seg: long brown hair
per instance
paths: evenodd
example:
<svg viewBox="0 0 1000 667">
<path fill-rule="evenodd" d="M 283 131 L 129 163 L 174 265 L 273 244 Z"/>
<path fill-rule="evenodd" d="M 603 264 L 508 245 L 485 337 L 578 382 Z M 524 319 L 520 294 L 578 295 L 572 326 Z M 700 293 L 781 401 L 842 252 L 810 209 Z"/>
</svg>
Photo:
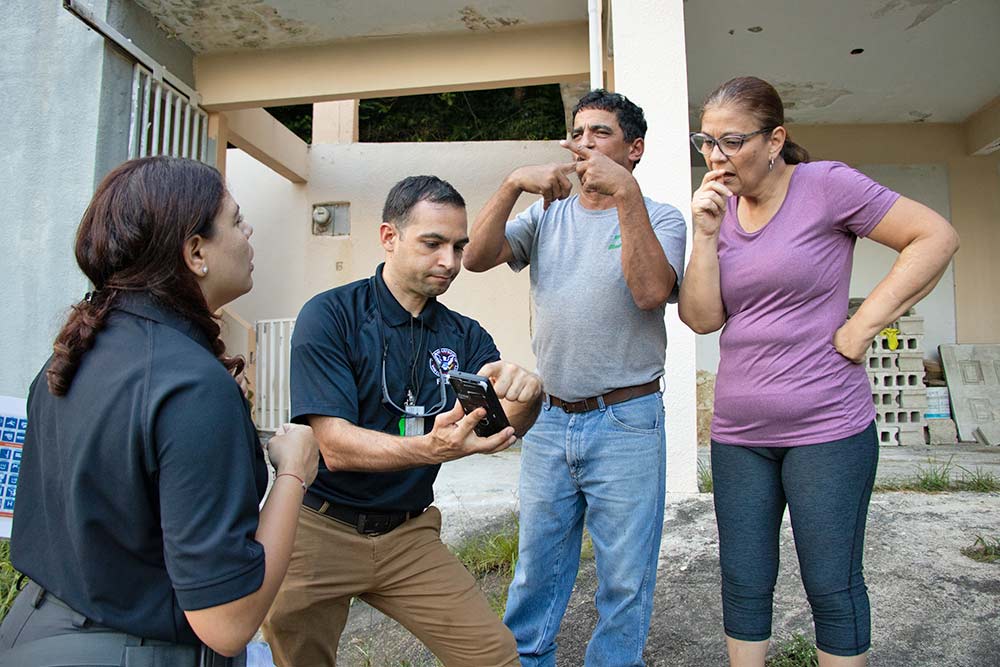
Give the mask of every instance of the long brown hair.
<svg viewBox="0 0 1000 667">
<path fill-rule="evenodd" d="M 214 168 L 194 160 L 165 157 L 152 157 L 128 161 L 116 168 L 102 180 L 81 221 L 76 237 L 75 254 L 79 267 L 97 289 L 74 306 L 53 345 L 53 355 L 46 373 L 48 388 L 53 395 L 62 396 L 67 392 L 83 356 L 92 346 L 96 335 L 104 327 L 107 316 L 123 292 L 144 292 L 189 320 L 205 333 L 217 358 L 235 376 L 244 368 L 244 358 L 226 356 L 219 325 L 213 316 L 194 276 L 183 261 L 184 242 L 195 235 L 210 239 L 214 233 L 213 221 L 221 209 L 227 190 L 220 173 Z"/>
<path fill-rule="evenodd" d="M 784 125 L 783 103 L 776 89 L 769 83 L 755 76 L 734 78 L 722 84 L 706 98 L 702 106 L 702 116 L 709 107 L 724 106 L 736 107 L 754 116 L 763 128 L 771 129 Z M 786 164 L 796 164 L 810 161 L 809 153 L 791 140 L 787 133 L 781 152 L 781 156 Z"/>
</svg>

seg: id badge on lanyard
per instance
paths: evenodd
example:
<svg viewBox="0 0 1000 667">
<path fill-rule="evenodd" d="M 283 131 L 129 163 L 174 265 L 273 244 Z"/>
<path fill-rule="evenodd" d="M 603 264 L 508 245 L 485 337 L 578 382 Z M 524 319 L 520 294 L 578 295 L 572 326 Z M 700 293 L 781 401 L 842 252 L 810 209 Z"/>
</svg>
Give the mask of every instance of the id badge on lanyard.
<svg viewBox="0 0 1000 667">
<path fill-rule="evenodd" d="M 424 414 L 425 410 L 424 406 L 415 405 L 415 398 L 411 392 L 408 392 L 407 399 L 404 408 L 406 415 L 400 419 L 400 435 L 405 437 L 420 436 L 424 434 Z"/>
</svg>

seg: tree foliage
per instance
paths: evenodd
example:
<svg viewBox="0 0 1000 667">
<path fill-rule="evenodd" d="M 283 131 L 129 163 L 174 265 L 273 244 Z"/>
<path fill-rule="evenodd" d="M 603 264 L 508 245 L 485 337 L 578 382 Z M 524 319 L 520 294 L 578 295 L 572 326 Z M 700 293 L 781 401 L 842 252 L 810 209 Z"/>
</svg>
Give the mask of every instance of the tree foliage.
<svg viewBox="0 0 1000 667">
<path fill-rule="evenodd" d="M 552 85 L 366 99 L 359 103 L 359 142 L 423 142 L 561 139 L 566 135 L 563 105 L 558 85 Z M 269 112 L 307 142 L 311 142 L 312 120 L 312 105 L 269 108 Z"/>
</svg>

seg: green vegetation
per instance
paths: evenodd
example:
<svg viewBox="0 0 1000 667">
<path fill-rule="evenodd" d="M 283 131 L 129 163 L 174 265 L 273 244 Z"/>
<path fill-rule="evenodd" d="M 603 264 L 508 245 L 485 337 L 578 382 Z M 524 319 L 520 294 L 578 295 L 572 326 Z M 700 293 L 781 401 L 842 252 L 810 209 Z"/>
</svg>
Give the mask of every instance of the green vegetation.
<svg viewBox="0 0 1000 667">
<path fill-rule="evenodd" d="M 507 600 L 508 588 L 513 576 L 518 554 L 518 517 L 512 514 L 509 518 L 493 528 L 471 537 L 453 549 L 457 557 L 478 580 L 492 608 L 500 618 L 504 615 Z M 594 559 L 594 550 L 593 543 L 588 531 L 584 530 L 581 548 L 581 563 Z"/>
<path fill-rule="evenodd" d="M 496 529 L 471 537 L 455 549 L 455 554 L 475 577 L 480 577 L 489 574 L 497 574 L 512 577 L 517 559 L 518 547 L 518 524 L 516 516 L 512 516 Z"/>
<path fill-rule="evenodd" d="M 993 537 L 977 535 L 974 544 L 971 546 L 962 548 L 961 553 L 970 558 L 979 562 L 991 563 L 1000 561 L 1000 537 Z"/>
<path fill-rule="evenodd" d="M 520 140 L 563 139 L 566 135 L 564 112 L 559 85 L 548 85 L 462 92 L 451 92 L 360 100 L 359 106 L 359 142 L 410 142 Z M 311 144 L 312 126 L 312 104 L 267 108 L 266 110 L 306 142 Z"/>
<path fill-rule="evenodd" d="M 699 460 L 697 473 L 698 481 L 698 490 L 702 493 L 713 493 L 713 480 L 710 466 Z"/>
<path fill-rule="evenodd" d="M 777 646 L 774 655 L 766 661 L 766 667 L 818 667 L 818 661 L 817 653 L 813 644 L 800 633 L 795 633 L 790 639 Z"/>
<path fill-rule="evenodd" d="M 988 492 L 1000 492 L 1000 480 L 993 474 L 978 467 L 973 470 L 953 465 L 951 457 L 947 462 L 939 463 L 929 459 L 927 466 L 917 466 L 917 472 L 913 476 L 882 481 L 875 484 L 874 491 L 878 492 L 891 491 L 909 491 L 931 493 L 953 491 Z"/>
<path fill-rule="evenodd" d="M 12 567 L 10 560 L 10 543 L 6 539 L 0 542 L 0 622 L 5 617 L 18 593 L 19 589 L 17 584 L 21 574 Z"/>
</svg>

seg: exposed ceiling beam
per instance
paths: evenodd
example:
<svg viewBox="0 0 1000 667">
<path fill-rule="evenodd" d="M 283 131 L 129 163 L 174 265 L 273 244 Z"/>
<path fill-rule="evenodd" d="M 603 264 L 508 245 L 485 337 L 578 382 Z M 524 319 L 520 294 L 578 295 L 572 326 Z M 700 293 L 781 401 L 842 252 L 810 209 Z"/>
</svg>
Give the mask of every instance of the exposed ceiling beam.
<svg viewBox="0 0 1000 667">
<path fill-rule="evenodd" d="M 263 109 L 232 110 L 225 113 L 228 136 L 227 140 L 282 176 L 293 182 L 302 183 L 307 181 L 309 172 L 308 145 Z"/>
<path fill-rule="evenodd" d="M 966 146 L 968 153 L 972 155 L 987 155 L 1000 149 L 1000 95 L 994 100 L 972 115 L 965 121 Z"/>
<path fill-rule="evenodd" d="M 203 108 L 215 111 L 432 92 L 479 89 L 585 80 L 588 74 L 588 27 L 586 21 L 540 28 L 509 31 L 445 34 L 433 36 L 367 39 L 316 46 L 253 52 L 201 55 L 195 59 L 195 77 Z"/>
</svg>

